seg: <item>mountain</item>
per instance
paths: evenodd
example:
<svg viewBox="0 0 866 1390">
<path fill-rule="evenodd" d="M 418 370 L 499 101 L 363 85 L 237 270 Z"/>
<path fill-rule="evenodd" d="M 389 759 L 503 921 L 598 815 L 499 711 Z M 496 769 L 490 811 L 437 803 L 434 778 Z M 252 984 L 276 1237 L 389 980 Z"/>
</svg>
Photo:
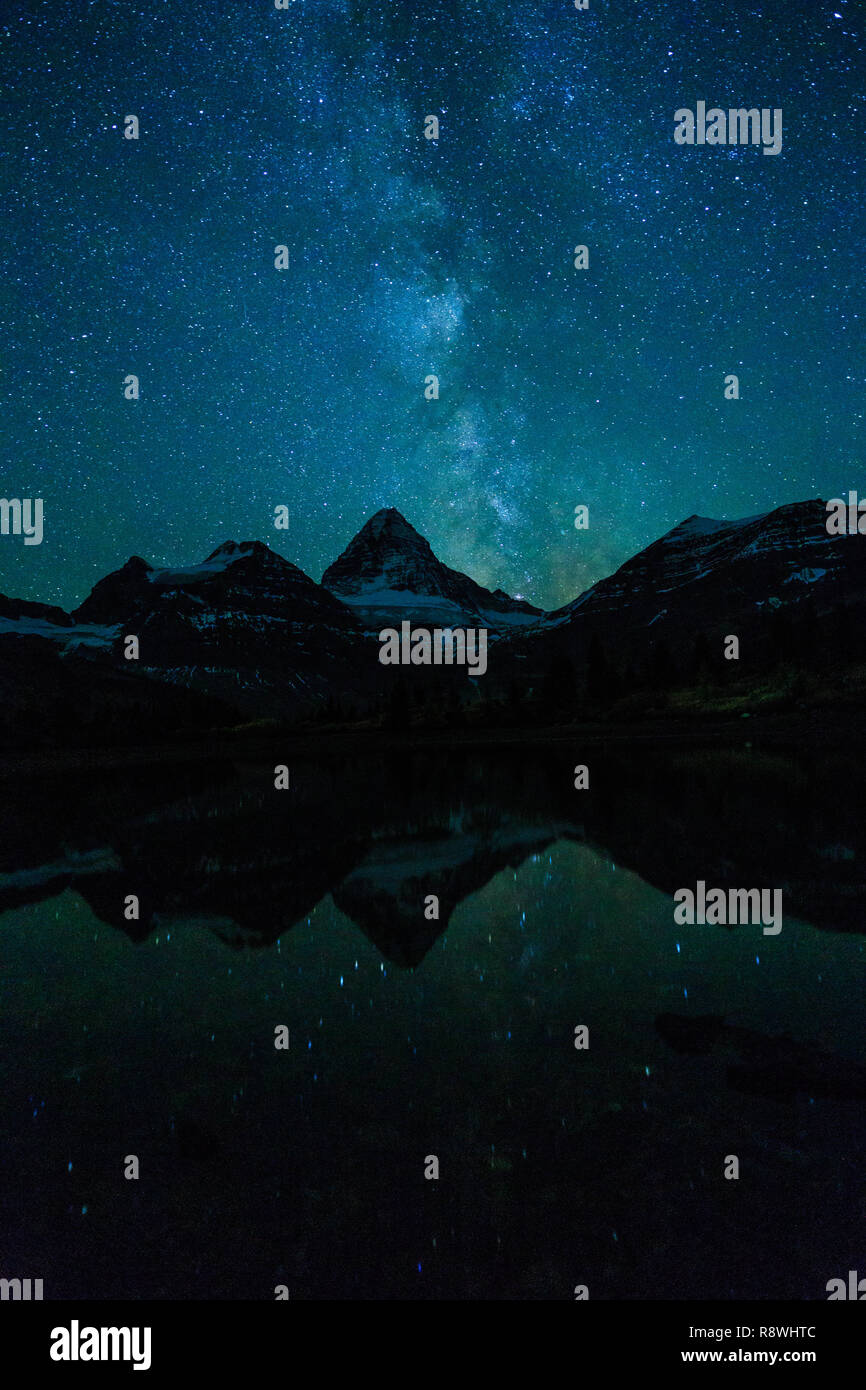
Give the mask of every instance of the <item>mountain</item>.
<svg viewBox="0 0 866 1390">
<path fill-rule="evenodd" d="M 226 541 L 197 565 L 157 569 L 137 555 L 100 581 L 75 611 L 0 596 L 0 738 L 8 743 L 120 742 L 265 718 L 293 724 L 320 717 L 335 723 L 356 716 L 390 727 L 449 726 L 467 715 L 474 724 L 548 723 L 589 716 L 633 694 L 645 713 L 661 690 L 694 689 L 693 712 L 704 712 L 707 681 L 725 696 L 735 680 L 759 680 L 768 699 L 778 699 L 778 671 L 800 701 L 807 681 L 812 704 L 854 703 L 866 671 L 866 535 L 827 535 L 825 504 L 812 499 L 732 522 L 691 516 L 565 607 L 549 615 L 499 590 L 491 592 L 438 560 L 427 541 L 393 508 L 373 515 L 318 584 L 263 543 Z M 472 679 L 464 667 L 380 666 L 377 633 L 406 619 L 420 626 L 488 628 L 493 645 L 484 679 Z M 730 634 L 740 639 L 740 660 L 728 661 L 722 654 Z M 130 636 L 138 639 L 138 659 L 125 659 Z"/>
<path fill-rule="evenodd" d="M 71 615 L 43 606 L 0 598 L 0 651 L 8 657 L 0 686 L 8 699 L 0 723 L 10 737 L 23 720 L 30 732 L 40 704 L 54 709 L 56 691 L 66 691 L 68 718 L 53 721 L 61 741 L 76 741 L 75 733 L 103 721 L 105 730 L 123 720 L 126 733 L 185 727 L 234 724 L 251 717 L 297 718 L 318 709 L 335 696 L 363 701 L 378 678 L 375 647 L 365 639 L 350 609 L 288 561 L 261 543 L 228 541 L 195 566 L 158 570 L 137 555 L 97 583 L 89 596 Z M 138 638 L 139 660 L 125 660 L 125 637 Z M 139 705 L 148 713 L 142 723 L 129 713 Z"/>
<path fill-rule="evenodd" d="M 783 505 L 767 513 L 730 522 L 691 516 L 565 607 L 549 614 L 536 642 L 527 642 L 511 651 L 516 664 L 538 660 L 540 641 L 547 660 L 554 651 L 580 669 L 602 647 L 621 668 L 639 665 L 663 653 L 681 666 L 701 652 L 720 659 L 728 635 L 740 638 L 741 661 L 723 664 L 740 671 L 762 665 L 770 655 L 788 655 L 807 667 L 811 653 L 851 661 L 860 647 L 866 616 L 866 536 L 827 534 L 825 504 L 819 499 Z"/>
<path fill-rule="evenodd" d="M 128 632 L 139 638 L 141 670 L 158 678 L 214 694 L 252 715 L 296 714 L 309 709 L 337 691 L 344 695 L 362 693 L 365 663 L 358 660 L 363 638 L 353 614 L 332 594 L 263 543 L 226 541 L 197 566 L 157 570 L 134 556 L 121 569 L 101 580 L 72 616 L 77 623 L 116 624 L 118 644 Z"/>
<path fill-rule="evenodd" d="M 422 626 L 481 627 L 498 632 L 532 625 L 543 616 L 542 611 L 521 600 L 512 598 L 500 589 L 491 592 L 460 572 L 451 569 L 438 560 L 429 544 L 395 508 L 381 510 L 369 519 L 322 578 L 322 584 L 353 609 L 365 630 L 379 632 L 383 627 L 398 626 L 405 619 Z"/>
<path fill-rule="evenodd" d="M 227 541 L 196 566 L 157 570 L 135 555 L 122 567 L 97 583 L 86 600 L 71 614 L 75 623 L 126 624 L 168 609 L 200 616 L 199 628 L 206 626 L 207 618 L 231 612 L 240 621 L 244 615 L 286 617 L 289 606 L 297 621 L 334 623 L 341 628 L 355 627 L 342 605 L 297 567 L 262 543 Z"/>
<path fill-rule="evenodd" d="M 132 620 L 147 608 L 151 593 L 149 578 L 155 572 L 151 566 L 139 556 L 132 556 L 120 569 L 111 573 L 98 582 L 86 600 L 71 615 L 72 621 L 79 624 L 91 624 L 109 627 Z"/>
<path fill-rule="evenodd" d="M 734 521 L 717 521 L 694 514 L 569 604 L 549 616 L 550 623 L 572 622 L 580 625 L 599 620 L 613 620 L 635 630 L 660 624 L 659 633 L 674 633 L 687 621 L 698 621 L 704 628 L 721 623 L 736 632 L 735 621 L 749 622 L 764 609 L 796 608 L 805 598 L 821 604 L 866 599 L 866 537 L 827 535 L 825 503 L 813 500 L 785 505 L 765 514 Z"/>
</svg>

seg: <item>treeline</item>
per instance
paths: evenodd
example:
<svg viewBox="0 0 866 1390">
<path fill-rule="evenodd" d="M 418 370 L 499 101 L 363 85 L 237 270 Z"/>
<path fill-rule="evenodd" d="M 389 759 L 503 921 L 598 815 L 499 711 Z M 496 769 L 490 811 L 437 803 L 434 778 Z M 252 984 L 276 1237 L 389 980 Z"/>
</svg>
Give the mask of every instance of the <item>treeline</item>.
<svg viewBox="0 0 866 1390">
<path fill-rule="evenodd" d="M 78 656 L 64 656 L 40 638 L 24 642 L 18 637 L 1 637 L 0 642 L 0 749 L 11 751 L 59 747 L 109 747 L 161 742 L 176 737 L 186 737 L 239 722 L 237 713 L 225 703 L 204 694 L 156 681 L 137 673 L 114 669 L 100 661 Z"/>
<path fill-rule="evenodd" d="M 428 668 L 401 668 L 392 672 L 389 686 L 366 711 L 347 707 L 337 699 L 328 700 L 319 717 L 320 723 L 367 723 L 383 729 L 543 727 L 584 720 L 654 716 L 669 713 L 713 713 L 729 698 L 777 709 L 795 707 L 800 703 L 836 703 L 849 687 L 858 693 L 866 682 L 866 631 L 856 608 L 840 607 L 824 617 L 804 608 L 796 613 L 772 609 L 748 630 L 739 633 L 740 659 L 725 659 L 725 633 L 698 632 L 688 644 L 672 647 L 663 637 L 654 641 L 641 634 L 634 644 L 606 642 L 596 632 L 584 651 L 570 652 L 562 645 L 547 645 L 539 670 L 530 656 L 531 675 L 498 679 L 495 647 L 487 675 L 472 680 L 463 671 L 433 672 Z"/>
</svg>

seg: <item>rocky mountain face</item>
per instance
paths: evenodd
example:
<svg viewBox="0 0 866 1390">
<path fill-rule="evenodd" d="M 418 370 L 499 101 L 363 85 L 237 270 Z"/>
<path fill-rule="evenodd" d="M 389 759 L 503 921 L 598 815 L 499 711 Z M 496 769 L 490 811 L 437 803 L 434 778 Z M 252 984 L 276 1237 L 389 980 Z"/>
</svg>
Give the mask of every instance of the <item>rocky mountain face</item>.
<svg viewBox="0 0 866 1390">
<path fill-rule="evenodd" d="M 158 727 L 164 711 L 167 728 L 232 723 L 252 717 L 303 717 L 337 692 L 362 699 L 377 679 L 372 643 L 368 661 L 358 657 L 365 640 L 351 611 L 292 564 L 259 542 L 226 542 L 199 564 L 181 569 L 156 569 L 137 555 L 97 583 L 90 595 L 71 615 L 39 605 L 0 600 L 0 653 L 7 655 L 1 682 L 7 689 L 10 710 L 19 718 L 27 705 L 54 704 L 54 690 L 66 689 L 70 727 L 93 725 L 116 708 L 120 717 L 141 706 Z M 139 641 L 139 660 L 125 660 L 125 638 L 133 634 Z M 184 691 L 200 698 L 184 700 Z"/>
<path fill-rule="evenodd" d="M 355 612 L 366 630 L 379 632 L 384 626 L 398 627 L 406 618 L 418 626 L 484 627 L 495 633 L 531 626 L 543 616 L 543 612 L 522 600 L 512 598 L 500 589 L 490 592 L 465 575 L 439 562 L 427 541 L 393 508 L 377 512 L 361 529 L 338 559 L 325 571 L 321 583 Z"/>
<path fill-rule="evenodd" d="M 325 699 L 334 689 L 359 694 L 363 684 L 358 654 L 363 640 L 352 612 L 295 566 L 260 542 L 237 543 L 229 540 L 198 565 L 176 569 L 155 569 L 136 556 L 97 584 L 89 597 L 72 615 L 77 623 L 106 625 L 116 628 L 115 648 L 130 631 L 139 638 L 141 673 L 216 695 L 252 715 L 271 715 L 277 710 L 299 713 Z"/>
<path fill-rule="evenodd" d="M 372 517 L 318 583 L 261 542 L 226 542 L 196 566 L 158 570 L 136 555 L 99 582 L 75 612 L 0 596 L 0 735 L 9 742 L 50 726 L 59 743 L 113 728 L 120 741 L 132 731 L 210 727 L 264 717 L 293 722 L 324 711 L 380 714 L 402 690 L 412 709 L 444 709 L 556 684 L 556 672 L 588 673 L 601 650 L 627 683 L 627 671 L 659 664 L 692 671 L 700 648 L 720 659 L 725 637 L 737 634 L 750 669 L 772 651 L 792 656 L 805 666 L 828 656 L 838 663 L 866 661 L 866 535 L 828 536 L 824 503 L 818 500 L 785 505 L 763 515 L 725 523 L 692 516 L 565 607 L 549 615 L 499 590 L 491 592 L 438 560 L 427 541 L 393 508 Z M 493 648 L 484 680 L 470 681 L 465 669 L 385 668 L 378 663 L 378 631 L 407 619 L 416 627 L 487 627 Z M 125 660 L 125 638 L 138 637 L 139 660 Z"/>
<path fill-rule="evenodd" d="M 817 660 L 835 656 L 831 648 L 849 645 L 848 660 L 858 660 L 859 643 L 849 638 L 853 628 L 866 631 L 866 536 L 827 534 L 825 504 L 818 499 L 782 506 L 766 514 L 729 522 L 691 516 L 565 607 L 551 613 L 525 638 L 516 635 L 498 655 L 503 670 L 538 672 L 566 659 L 577 673 L 584 671 L 600 651 L 622 672 L 663 660 L 683 672 L 702 652 L 718 666 L 728 635 L 738 636 L 742 653 L 740 663 L 721 663 L 739 671 L 757 668 L 772 655 L 788 654 L 806 665 L 813 650 Z"/>
<path fill-rule="evenodd" d="M 646 630 L 653 627 L 677 644 L 690 632 L 720 628 L 736 633 L 738 624 L 751 626 L 763 611 L 794 609 L 805 600 L 817 600 L 818 607 L 866 600 L 866 536 L 828 536 L 824 504 L 817 500 L 785 505 L 766 514 L 735 521 L 716 521 L 693 515 L 565 607 L 549 615 L 549 625 L 571 624 L 576 633 L 589 624 L 603 623 L 623 631 Z"/>
</svg>

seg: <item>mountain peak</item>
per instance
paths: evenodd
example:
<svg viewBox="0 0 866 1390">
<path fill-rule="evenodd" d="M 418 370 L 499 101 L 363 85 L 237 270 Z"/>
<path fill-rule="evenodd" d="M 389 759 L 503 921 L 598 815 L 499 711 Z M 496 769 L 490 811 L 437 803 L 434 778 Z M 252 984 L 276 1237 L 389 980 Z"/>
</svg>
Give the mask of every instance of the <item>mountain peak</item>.
<svg viewBox="0 0 866 1390">
<path fill-rule="evenodd" d="M 365 524 L 358 533 L 357 539 L 366 534 L 375 539 L 385 536 L 393 540 L 406 539 L 423 539 L 415 529 L 396 508 L 384 508 L 375 513 Z"/>
<path fill-rule="evenodd" d="M 72 614 L 77 622 L 92 623 L 111 623 L 119 621 L 135 608 L 137 602 L 148 589 L 150 576 L 154 573 L 153 567 L 140 556 L 134 554 L 118 569 L 99 580 L 83 603 Z"/>
<path fill-rule="evenodd" d="M 422 615 L 425 621 L 453 625 L 507 626 L 515 622 L 526 624 L 541 615 L 539 610 L 500 591 L 492 593 L 461 572 L 453 570 L 439 560 L 426 539 L 394 507 L 379 510 L 364 525 L 322 577 L 322 585 L 358 611 L 364 610 L 374 629 L 387 620 Z"/>
<path fill-rule="evenodd" d="M 709 536 L 716 532 L 728 531 L 733 530 L 758 522 L 765 520 L 770 513 L 761 513 L 747 517 L 725 520 L 711 518 L 697 514 L 692 514 L 674 528 L 668 535 Z"/>
<path fill-rule="evenodd" d="M 240 543 L 233 540 L 229 540 L 224 542 L 208 555 L 205 563 L 221 559 L 230 559 L 249 554 L 257 554 L 270 553 L 270 548 L 265 544 L 259 541 L 247 541 Z"/>
<path fill-rule="evenodd" d="M 445 569 L 436 558 L 429 544 L 395 508 L 385 508 L 370 517 L 339 557 L 324 573 L 321 583 L 343 599 L 368 589 L 407 591 L 429 594 L 440 593 Z"/>
</svg>

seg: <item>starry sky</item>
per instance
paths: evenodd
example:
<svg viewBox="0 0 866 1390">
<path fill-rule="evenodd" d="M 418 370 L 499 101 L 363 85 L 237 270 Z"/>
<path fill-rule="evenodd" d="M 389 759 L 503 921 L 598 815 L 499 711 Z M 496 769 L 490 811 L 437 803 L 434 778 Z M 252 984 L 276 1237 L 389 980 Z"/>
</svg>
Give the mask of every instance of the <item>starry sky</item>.
<svg viewBox="0 0 866 1390">
<path fill-rule="evenodd" d="M 371 513 L 396 505 L 448 564 L 550 609 L 571 599 L 686 516 L 739 517 L 812 496 L 838 496 L 863 483 L 863 269 L 864 11 L 852 0 L 594 0 L 580 13 L 569 0 L 309 0 L 206 4 L 182 0 L 80 0 L 73 4 L 11 2 L 0 25 L 4 271 L 0 296 L 0 397 L 4 441 L 0 496 L 44 498 L 45 537 L 41 547 L 0 536 L 0 593 L 72 606 L 133 552 L 156 564 L 194 563 L 226 539 L 263 539 L 318 579 Z M 783 152 L 675 145 L 674 110 L 711 105 L 783 108 Z M 123 399 L 127 373 L 140 376 L 141 400 Z M 724 400 L 726 374 L 739 374 L 741 400 Z M 125 115 L 139 115 L 140 140 L 122 138 Z M 289 507 L 289 532 L 273 530 L 274 507 Z M 427 115 L 440 118 L 439 142 L 423 138 Z M 589 270 L 574 269 L 575 245 L 589 246 Z M 424 400 L 424 380 L 439 375 L 440 399 Z M 572 525 L 579 503 L 590 506 L 589 530 Z M 275 245 L 289 247 L 289 269 L 274 269 Z"/>
</svg>

